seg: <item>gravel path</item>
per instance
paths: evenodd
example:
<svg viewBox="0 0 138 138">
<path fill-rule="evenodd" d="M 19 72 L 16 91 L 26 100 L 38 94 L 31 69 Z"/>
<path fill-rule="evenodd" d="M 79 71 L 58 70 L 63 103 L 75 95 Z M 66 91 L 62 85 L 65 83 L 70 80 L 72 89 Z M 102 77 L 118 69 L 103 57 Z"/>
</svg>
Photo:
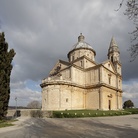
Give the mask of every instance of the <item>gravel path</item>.
<svg viewBox="0 0 138 138">
<path fill-rule="evenodd" d="M 33 118 L 21 117 L 17 119 L 20 120 L 15 122 L 15 126 L 4 128 L 0 128 L 0 138 L 137 138 L 138 136 L 138 115 L 128 115 L 126 116 L 106 117 L 85 118 L 44 118 L 46 119 Z"/>
</svg>

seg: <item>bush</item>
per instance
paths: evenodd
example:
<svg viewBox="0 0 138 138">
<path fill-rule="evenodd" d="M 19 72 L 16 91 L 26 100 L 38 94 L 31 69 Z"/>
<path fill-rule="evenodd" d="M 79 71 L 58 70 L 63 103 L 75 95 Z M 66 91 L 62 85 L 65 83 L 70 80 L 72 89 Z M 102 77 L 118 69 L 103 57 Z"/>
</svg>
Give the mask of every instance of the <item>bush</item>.
<svg viewBox="0 0 138 138">
<path fill-rule="evenodd" d="M 115 111 L 111 110 L 107 111 L 103 111 L 97 110 L 99 111 L 95 110 L 76 110 L 60 111 L 53 111 L 53 116 L 51 117 L 60 118 L 72 118 L 87 117 L 93 117 L 108 116 L 115 116 L 126 115 L 130 115 L 131 112 L 132 114 L 137 113 L 138 115 L 138 109 L 136 110 L 133 109 L 132 111 L 132 108 L 130 112 L 130 108 L 128 112 L 128 110 Z"/>
<path fill-rule="evenodd" d="M 125 111 L 130 112 L 132 113 L 130 114 L 138 114 L 138 108 L 129 108 L 125 109 Z"/>
<path fill-rule="evenodd" d="M 32 110 L 30 113 L 31 118 L 32 117 L 36 117 L 41 118 L 43 117 L 43 112 L 40 110 Z"/>
</svg>

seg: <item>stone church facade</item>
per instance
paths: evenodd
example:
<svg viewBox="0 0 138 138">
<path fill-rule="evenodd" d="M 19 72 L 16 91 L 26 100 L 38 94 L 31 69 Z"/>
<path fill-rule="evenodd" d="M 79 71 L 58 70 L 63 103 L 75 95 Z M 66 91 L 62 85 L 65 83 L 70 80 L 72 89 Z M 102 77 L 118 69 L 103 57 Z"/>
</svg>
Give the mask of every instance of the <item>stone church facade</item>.
<svg viewBox="0 0 138 138">
<path fill-rule="evenodd" d="M 71 110 L 88 109 L 111 110 L 115 110 L 122 109 L 122 76 L 121 71 L 120 54 L 119 49 L 113 37 L 109 45 L 108 54 L 108 59 L 105 61 L 99 64 L 95 61 L 96 52 L 94 50 L 89 44 L 84 41 L 85 37 L 81 34 L 78 38 L 78 42 L 74 46 L 74 47 L 67 55 L 68 61 L 59 60 L 54 67 L 50 72 L 48 78 L 42 80 L 41 86 L 42 88 L 42 110 Z"/>
</svg>

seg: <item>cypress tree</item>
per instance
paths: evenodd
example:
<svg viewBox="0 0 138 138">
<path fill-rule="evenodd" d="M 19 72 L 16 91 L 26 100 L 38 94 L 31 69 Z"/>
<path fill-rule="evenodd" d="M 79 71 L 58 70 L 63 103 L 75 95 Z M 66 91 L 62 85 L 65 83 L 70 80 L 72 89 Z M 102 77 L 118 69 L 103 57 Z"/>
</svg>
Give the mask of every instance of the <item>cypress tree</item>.
<svg viewBox="0 0 138 138">
<path fill-rule="evenodd" d="M 0 119 L 1 119 L 6 116 L 7 112 L 8 106 L 10 95 L 10 78 L 12 67 L 12 63 L 11 65 L 14 55 L 15 57 L 15 53 L 13 49 L 12 49 L 8 51 L 8 44 L 5 40 L 5 36 L 3 31 L 1 34 L 0 32 Z"/>
</svg>

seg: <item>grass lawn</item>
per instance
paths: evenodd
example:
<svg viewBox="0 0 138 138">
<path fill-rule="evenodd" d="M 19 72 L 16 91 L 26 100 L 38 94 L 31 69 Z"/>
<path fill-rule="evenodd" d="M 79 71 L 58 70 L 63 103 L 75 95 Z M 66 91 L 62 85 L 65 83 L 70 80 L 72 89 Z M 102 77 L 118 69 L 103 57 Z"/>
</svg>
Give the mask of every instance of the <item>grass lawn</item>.
<svg viewBox="0 0 138 138">
<path fill-rule="evenodd" d="M 107 111 L 97 110 L 68 110 L 64 111 L 66 110 L 62 111 L 53 111 L 53 117 L 60 118 L 70 118 L 85 117 L 92 117 L 107 116 L 112 116 L 127 115 L 134 114 L 138 114 L 138 109 L 127 109 L 123 110 L 116 110 L 118 111 L 111 110 Z"/>
<path fill-rule="evenodd" d="M 124 110 L 130 112 L 133 114 L 138 114 L 138 108 L 128 108 Z"/>
<path fill-rule="evenodd" d="M 0 128 L 4 127 L 13 126 L 15 124 L 11 124 L 16 121 L 18 120 L 0 120 Z"/>
</svg>

